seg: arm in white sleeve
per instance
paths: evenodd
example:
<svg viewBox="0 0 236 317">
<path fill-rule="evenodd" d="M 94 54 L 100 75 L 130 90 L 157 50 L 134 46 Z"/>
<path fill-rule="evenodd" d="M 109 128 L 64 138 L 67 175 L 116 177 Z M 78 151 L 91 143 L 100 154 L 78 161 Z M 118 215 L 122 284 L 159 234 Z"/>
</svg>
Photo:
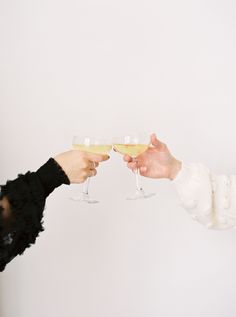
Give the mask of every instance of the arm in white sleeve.
<svg viewBox="0 0 236 317">
<path fill-rule="evenodd" d="M 201 164 L 191 163 L 193 164 L 183 164 L 181 170 L 174 181 L 172 181 L 176 189 L 182 205 L 190 214 L 194 220 L 196 220 L 209 228 L 216 229 L 227 229 L 236 227 L 236 175 L 212 175 L 208 169 Z"/>
</svg>

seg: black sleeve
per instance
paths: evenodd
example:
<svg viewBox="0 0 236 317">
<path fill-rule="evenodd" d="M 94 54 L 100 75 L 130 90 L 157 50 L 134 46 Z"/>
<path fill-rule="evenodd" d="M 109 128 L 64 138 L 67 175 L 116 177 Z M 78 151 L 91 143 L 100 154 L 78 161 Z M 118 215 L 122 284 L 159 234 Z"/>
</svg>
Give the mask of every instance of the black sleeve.
<svg viewBox="0 0 236 317">
<path fill-rule="evenodd" d="M 6 185 L 1 186 L 1 198 L 6 197 L 10 205 L 10 222 L 8 219 L 8 223 L 6 226 L 6 220 L 3 216 L 3 208 L 0 206 L 0 272 L 4 270 L 6 264 L 19 254 L 23 254 L 24 250 L 34 244 L 39 233 L 44 230 L 42 224 L 43 212 L 47 196 L 57 187 L 63 184 L 70 184 L 69 179 L 62 169 L 52 157 L 36 172 L 28 172 L 24 175 L 19 175 L 17 179 L 7 182 Z"/>
</svg>

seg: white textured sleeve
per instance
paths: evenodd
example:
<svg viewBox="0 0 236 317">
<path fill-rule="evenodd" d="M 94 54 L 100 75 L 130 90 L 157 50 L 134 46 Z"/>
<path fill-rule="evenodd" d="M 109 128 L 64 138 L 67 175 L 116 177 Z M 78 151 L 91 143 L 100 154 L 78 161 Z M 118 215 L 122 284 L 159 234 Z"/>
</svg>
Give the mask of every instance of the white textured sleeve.
<svg viewBox="0 0 236 317">
<path fill-rule="evenodd" d="M 183 164 L 181 170 L 174 181 L 172 181 L 176 189 L 181 201 L 181 205 L 189 212 L 193 219 L 212 229 L 227 229 L 236 227 L 236 175 L 226 176 L 228 175 L 212 175 L 208 169 L 202 164 L 193 163 L 191 164 Z"/>
</svg>

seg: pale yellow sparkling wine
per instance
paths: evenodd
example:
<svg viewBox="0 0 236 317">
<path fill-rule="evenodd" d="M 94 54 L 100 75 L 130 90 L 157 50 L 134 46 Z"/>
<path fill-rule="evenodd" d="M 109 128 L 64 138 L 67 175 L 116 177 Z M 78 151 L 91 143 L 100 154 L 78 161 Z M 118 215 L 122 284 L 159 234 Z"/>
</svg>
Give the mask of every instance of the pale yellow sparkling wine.
<svg viewBox="0 0 236 317">
<path fill-rule="evenodd" d="M 89 145 L 87 146 L 83 144 L 73 144 L 73 149 L 96 154 L 107 155 L 112 149 L 112 145 Z"/>
<path fill-rule="evenodd" d="M 138 156 L 144 152 L 148 149 L 149 145 L 145 144 L 114 144 L 114 148 L 120 153 L 122 154 L 126 154 L 134 158 Z"/>
</svg>

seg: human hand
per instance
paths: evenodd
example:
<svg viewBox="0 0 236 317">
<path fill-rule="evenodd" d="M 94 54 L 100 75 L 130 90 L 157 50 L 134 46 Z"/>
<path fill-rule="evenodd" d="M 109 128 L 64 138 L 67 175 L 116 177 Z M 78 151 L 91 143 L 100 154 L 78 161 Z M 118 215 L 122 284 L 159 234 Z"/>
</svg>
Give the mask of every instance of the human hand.
<svg viewBox="0 0 236 317">
<path fill-rule="evenodd" d="M 96 168 L 100 165 L 98 164 L 109 159 L 108 155 L 93 154 L 93 153 L 78 151 L 80 150 L 71 150 L 66 152 L 65 152 L 58 155 L 54 158 L 56 162 L 60 165 L 68 177 L 71 183 L 82 183 L 89 177 L 96 176 L 97 172 Z"/>
<path fill-rule="evenodd" d="M 132 159 L 129 155 L 124 155 L 124 161 L 126 161 L 129 168 L 134 171 L 139 168 L 141 175 L 146 177 L 159 179 L 162 178 L 167 178 L 171 180 L 175 179 L 182 166 L 181 162 L 172 156 L 166 144 L 163 143 L 157 139 L 155 134 L 151 134 L 151 145 L 145 152 L 140 155 L 136 159 Z"/>
</svg>

